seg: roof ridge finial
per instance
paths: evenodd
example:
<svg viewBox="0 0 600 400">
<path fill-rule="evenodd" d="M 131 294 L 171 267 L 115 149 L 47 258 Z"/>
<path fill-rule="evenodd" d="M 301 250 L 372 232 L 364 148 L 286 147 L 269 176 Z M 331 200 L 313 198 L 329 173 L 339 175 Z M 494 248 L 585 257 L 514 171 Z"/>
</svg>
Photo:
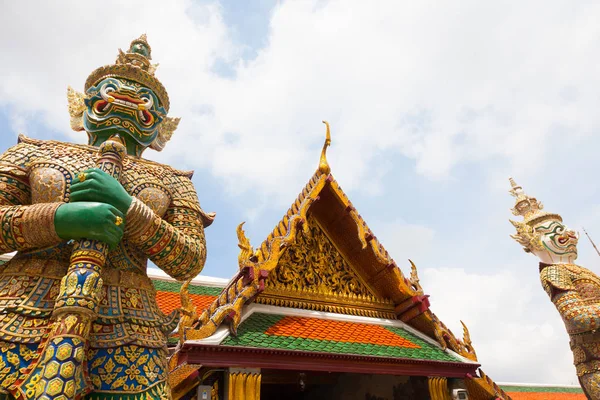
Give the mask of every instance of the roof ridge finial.
<svg viewBox="0 0 600 400">
<path fill-rule="evenodd" d="M 326 154 L 327 146 L 328 148 L 331 144 L 330 125 L 326 120 L 321 121 L 326 125 L 326 138 L 323 147 L 320 159 L 318 171 L 322 174 L 328 175 L 331 171 L 331 169 L 327 161 Z"/>
</svg>

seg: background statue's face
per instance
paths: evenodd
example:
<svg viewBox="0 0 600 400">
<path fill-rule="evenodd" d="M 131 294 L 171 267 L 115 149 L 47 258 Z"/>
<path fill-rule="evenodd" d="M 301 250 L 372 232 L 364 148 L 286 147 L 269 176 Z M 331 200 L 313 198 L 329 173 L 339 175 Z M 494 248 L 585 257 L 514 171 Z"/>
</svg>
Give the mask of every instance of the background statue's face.
<svg viewBox="0 0 600 400">
<path fill-rule="evenodd" d="M 156 138 L 158 134 L 158 125 L 167 114 L 153 91 L 135 82 L 118 78 L 106 78 L 87 91 L 87 98 L 85 102 L 87 107 L 83 118 L 85 130 L 92 135 L 102 133 L 128 135 L 144 148 L 149 146 Z"/>
<path fill-rule="evenodd" d="M 575 231 L 568 229 L 562 222 L 555 220 L 548 220 L 537 224 L 534 228 L 534 234 L 539 240 L 541 249 L 531 250 L 544 262 L 549 263 L 569 263 L 574 261 L 577 257 L 577 245 L 579 236 Z"/>
</svg>

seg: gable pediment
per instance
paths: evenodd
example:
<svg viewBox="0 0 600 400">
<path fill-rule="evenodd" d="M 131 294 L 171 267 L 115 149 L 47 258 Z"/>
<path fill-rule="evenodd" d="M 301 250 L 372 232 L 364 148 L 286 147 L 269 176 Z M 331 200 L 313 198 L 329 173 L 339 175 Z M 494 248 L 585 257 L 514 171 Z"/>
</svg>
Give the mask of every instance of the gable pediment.
<svg viewBox="0 0 600 400">
<path fill-rule="evenodd" d="M 332 241 L 323 230 L 314 216 L 310 212 L 307 218 L 308 229 L 299 231 L 295 240 L 285 251 L 279 259 L 278 264 L 265 281 L 265 288 L 255 301 L 259 303 L 356 315 L 372 316 L 388 318 L 395 318 L 393 303 L 377 294 L 343 256 Z"/>
</svg>

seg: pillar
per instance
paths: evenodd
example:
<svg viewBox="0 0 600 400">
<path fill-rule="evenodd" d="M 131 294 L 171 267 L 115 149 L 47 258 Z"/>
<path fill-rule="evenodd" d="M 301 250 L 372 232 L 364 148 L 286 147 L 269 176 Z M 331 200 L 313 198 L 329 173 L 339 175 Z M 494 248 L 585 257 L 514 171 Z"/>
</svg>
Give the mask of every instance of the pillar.
<svg viewBox="0 0 600 400">
<path fill-rule="evenodd" d="M 431 400 L 451 400 L 449 392 L 447 379 L 444 377 L 429 377 L 428 380 L 429 391 Z"/>
<path fill-rule="evenodd" d="M 260 369 L 250 368 L 229 368 L 227 382 L 227 386 L 228 400 L 260 400 L 261 373 Z"/>
</svg>

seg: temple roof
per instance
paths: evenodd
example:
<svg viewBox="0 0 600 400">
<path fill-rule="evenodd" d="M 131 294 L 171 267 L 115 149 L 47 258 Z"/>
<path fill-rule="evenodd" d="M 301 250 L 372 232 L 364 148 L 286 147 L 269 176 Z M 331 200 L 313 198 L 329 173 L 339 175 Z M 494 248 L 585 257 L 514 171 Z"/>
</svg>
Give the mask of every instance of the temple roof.
<svg viewBox="0 0 600 400">
<path fill-rule="evenodd" d="M 244 306 L 254 302 L 270 305 L 401 320 L 453 351 L 476 362 L 476 356 L 470 341 L 468 330 L 464 327 L 464 340 L 458 339 L 429 309 L 429 300 L 420 285 L 414 263 L 407 278 L 367 225 L 332 174 L 329 167 L 323 168 L 324 151 L 320 165 L 281 220 L 255 251 L 241 229 L 238 228 L 239 245 L 242 250 L 238 259 L 240 269 L 220 296 L 205 310 L 198 309 L 199 319 L 193 327 L 185 327 L 185 339 L 198 339 L 208 337 L 223 323 L 227 323 L 234 334 L 244 313 Z"/>
<path fill-rule="evenodd" d="M 313 311 L 261 305 L 254 305 L 248 309 L 235 337 L 228 329 L 222 329 L 206 340 L 193 340 L 193 345 L 207 343 L 225 346 L 288 350 L 389 358 L 397 358 L 460 363 L 473 363 L 473 369 L 479 365 L 450 351 L 444 350 L 438 343 L 400 321 Z M 181 308 L 181 293 L 182 283 L 170 279 L 155 271 L 150 276 L 157 292 L 157 304 L 165 314 Z M 226 280 L 208 277 L 194 279 L 188 286 L 187 291 L 195 307 L 205 309 L 222 293 Z"/>
<path fill-rule="evenodd" d="M 514 400 L 586 400 L 587 398 L 579 386 L 562 386 L 558 385 L 554 386 L 549 385 L 508 383 L 504 384 L 500 383 L 500 387 Z"/>
<path fill-rule="evenodd" d="M 391 374 L 398 375 L 433 375 L 462 378 L 470 374 L 475 375 L 479 364 L 442 347 L 436 342 L 401 321 L 265 305 L 256 303 L 247 306 L 235 335 L 225 326 L 221 326 L 211 335 L 203 339 L 188 339 L 179 348 L 180 354 L 185 356 L 185 363 L 217 368 L 232 365 L 247 367 L 292 370 L 303 369 L 316 371 Z"/>
<path fill-rule="evenodd" d="M 314 352 L 334 353 L 381 357 L 404 358 L 439 361 L 462 362 L 459 358 L 452 354 L 444 351 L 439 347 L 410 332 L 406 328 L 398 326 L 385 326 L 373 323 L 355 322 L 308 317 L 294 316 L 283 314 L 283 309 L 281 314 L 271 314 L 256 312 L 243 322 L 238 330 L 238 336 L 229 336 L 221 342 L 222 345 L 235 346 L 241 346 Z"/>
</svg>

